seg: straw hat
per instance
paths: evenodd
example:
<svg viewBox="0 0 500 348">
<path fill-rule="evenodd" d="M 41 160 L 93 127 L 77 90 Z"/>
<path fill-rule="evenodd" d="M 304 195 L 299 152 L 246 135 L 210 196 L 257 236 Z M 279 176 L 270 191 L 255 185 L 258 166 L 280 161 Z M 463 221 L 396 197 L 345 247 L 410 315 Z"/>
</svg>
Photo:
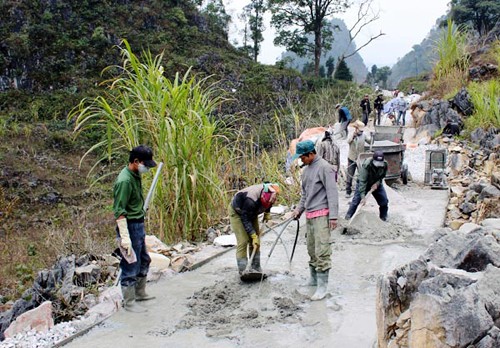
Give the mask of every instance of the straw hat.
<svg viewBox="0 0 500 348">
<path fill-rule="evenodd" d="M 359 120 L 356 121 L 351 125 L 361 131 L 363 131 L 365 127 L 365 124 Z"/>
</svg>

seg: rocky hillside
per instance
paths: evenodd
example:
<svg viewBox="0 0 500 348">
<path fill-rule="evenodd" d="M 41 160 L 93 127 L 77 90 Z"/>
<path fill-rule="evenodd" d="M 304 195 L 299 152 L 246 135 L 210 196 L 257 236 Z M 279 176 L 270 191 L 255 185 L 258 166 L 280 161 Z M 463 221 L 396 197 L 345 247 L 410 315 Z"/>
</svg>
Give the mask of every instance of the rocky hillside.
<svg viewBox="0 0 500 348">
<path fill-rule="evenodd" d="M 325 64 L 327 60 L 331 57 L 337 60 L 339 56 L 343 54 L 346 55 L 351 53 L 356 50 L 355 43 L 349 43 L 349 32 L 347 27 L 343 20 L 335 18 L 330 21 L 330 25 L 334 28 L 336 27 L 339 29 L 334 30 L 334 41 L 330 50 L 323 52 L 321 65 L 325 66 L 325 71 L 327 70 Z M 368 71 L 359 53 L 357 53 L 345 60 L 353 76 L 355 81 L 362 84 L 366 79 Z M 292 52 L 287 51 L 281 54 L 281 60 L 285 61 L 289 67 L 302 71 L 305 65 L 311 62 L 310 58 L 304 57 L 300 57 Z M 313 39 L 311 36 L 311 42 Z"/>
<path fill-rule="evenodd" d="M 434 47 L 439 36 L 443 29 L 438 26 L 445 19 L 441 18 L 437 20 L 435 25 L 427 35 L 425 39 L 419 44 L 413 46 L 411 51 L 401 58 L 391 69 L 391 73 L 388 79 L 388 86 L 395 89 L 403 79 L 410 77 L 414 77 L 424 73 L 430 73 L 437 59 L 437 53 Z"/>
</svg>

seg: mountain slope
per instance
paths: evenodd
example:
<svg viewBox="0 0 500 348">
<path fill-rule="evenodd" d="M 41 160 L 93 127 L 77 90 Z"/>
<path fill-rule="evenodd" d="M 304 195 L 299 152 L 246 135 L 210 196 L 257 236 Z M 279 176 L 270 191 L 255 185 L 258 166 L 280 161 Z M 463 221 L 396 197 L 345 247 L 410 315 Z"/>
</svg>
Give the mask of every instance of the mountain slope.
<svg viewBox="0 0 500 348">
<path fill-rule="evenodd" d="M 406 78 L 417 76 L 423 73 L 431 72 L 434 65 L 438 58 L 434 48 L 435 44 L 442 32 L 442 29 L 438 27 L 439 23 L 446 17 L 442 17 L 436 21 L 435 26 L 430 31 L 424 40 L 419 44 L 413 46 L 412 51 L 409 52 L 394 65 L 391 70 L 391 74 L 388 79 L 388 86 L 395 89 L 400 81 Z"/>
<path fill-rule="evenodd" d="M 349 44 L 349 31 L 343 20 L 335 18 L 328 23 L 333 27 L 338 27 L 338 30 L 334 30 L 334 41 L 330 50 L 323 52 L 321 59 L 321 65 L 324 66 L 328 58 L 333 57 L 336 61 L 342 53 L 349 54 L 355 51 L 356 47 L 354 43 Z M 360 83 L 364 82 L 368 73 L 368 71 L 359 53 L 357 53 L 345 60 L 354 77 L 354 80 Z M 301 71 L 305 65 L 313 61 L 311 57 L 300 57 L 294 53 L 286 50 L 281 56 L 281 60 L 291 60 L 291 62 L 286 64 L 287 66 Z M 310 39 L 313 43 L 313 38 L 311 35 Z"/>
</svg>

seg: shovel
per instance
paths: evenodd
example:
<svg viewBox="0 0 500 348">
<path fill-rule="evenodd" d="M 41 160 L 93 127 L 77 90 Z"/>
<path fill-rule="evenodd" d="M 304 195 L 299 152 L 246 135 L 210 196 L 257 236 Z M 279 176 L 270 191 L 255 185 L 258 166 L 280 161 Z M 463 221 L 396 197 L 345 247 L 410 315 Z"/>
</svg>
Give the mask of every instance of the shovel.
<svg viewBox="0 0 500 348">
<path fill-rule="evenodd" d="M 257 248 L 253 248 L 252 254 L 251 255 L 248 261 L 246 268 L 242 273 L 240 277 L 241 280 L 245 282 L 258 281 L 260 281 L 263 277 L 263 273 L 252 269 L 252 262 L 254 258 Z M 249 245 L 247 245 L 247 250 L 249 249 Z"/>
</svg>

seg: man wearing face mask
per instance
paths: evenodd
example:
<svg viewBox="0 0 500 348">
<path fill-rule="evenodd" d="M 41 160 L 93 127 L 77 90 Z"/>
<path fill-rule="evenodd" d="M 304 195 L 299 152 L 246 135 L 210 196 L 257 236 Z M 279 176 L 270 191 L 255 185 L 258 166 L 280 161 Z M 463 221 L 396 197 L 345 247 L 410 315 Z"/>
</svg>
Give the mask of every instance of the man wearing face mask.
<svg viewBox="0 0 500 348">
<path fill-rule="evenodd" d="M 146 278 L 151 260 L 146 249 L 144 223 L 144 200 L 142 192 L 141 174 L 147 173 L 149 169 L 156 166 L 151 148 L 142 145 L 131 149 L 129 156 L 129 164 L 120 173 L 115 181 L 113 190 L 114 198 L 113 209 L 117 224 L 117 232 L 123 256 L 120 263 L 121 273 L 121 284 L 125 310 L 139 313 L 147 310 L 143 307 L 135 302 L 149 300 L 155 298 L 145 293 Z M 137 258 L 132 258 L 134 253 Z"/>
<path fill-rule="evenodd" d="M 264 183 L 250 186 L 237 192 L 233 198 L 228 208 L 229 212 L 231 229 L 235 234 L 237 240 L 236 255 L 237 266 L 239 271 L 240 277 L 247 266 L 247 245 L 250 245 L 250 254 L 256 248 L 256 252 L 252 261 L 251 268 L 258 272 L 262 272 L 260 261 L 260 237 L 261 233 L 258 220 L 258 215 L 264 213 L 263 218 L 264 222 L 270 221 L 270 209 L 275 202 L 280 191 L 279 184 Z"/>
<path fill-rule="evenodd" d="M 384 188 L 383 181 L 387 173 L 388 163 L 384 159 L 384 153 L 381 151 L 375 151 L 371 159 L 369 158 L 365 160 L 359 169 L 359 173 L 357 183 L 356 190 L 347 213 L 344 219 L 348 220 L 353 216 L 359 204 L 366 205 L 366 195 L 371 189 L 374 198 L 375 198 L 379 206 L 379 216 L 382 221 L 387 221 L 388 209 L 388 199 Z"/>
</svg>

